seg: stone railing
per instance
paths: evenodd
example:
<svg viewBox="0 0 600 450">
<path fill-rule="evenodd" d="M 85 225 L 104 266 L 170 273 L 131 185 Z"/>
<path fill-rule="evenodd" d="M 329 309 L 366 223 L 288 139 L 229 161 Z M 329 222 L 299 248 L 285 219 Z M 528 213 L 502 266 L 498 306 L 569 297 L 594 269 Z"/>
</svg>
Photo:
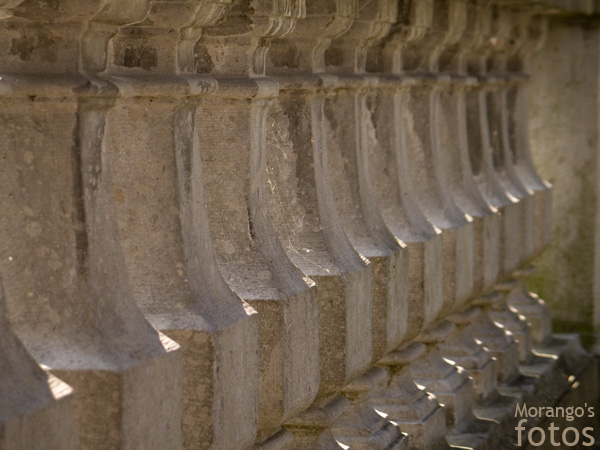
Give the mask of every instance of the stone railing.
<svg viewBox="0 0 600 450">
<path fill-rule="evenodd" d="M 515 404 L 557 402 L 575 383 L 584 383 L 590 360 L 574 336 L 553 336 L 547 307 L 522 284 L 533 270 L 527 263 L 549 242 L 551 189 L 534 169 L 528 143 L 525 59 L 544 42 L 544 6 L 538 2 L 465 0 L 323 0 L 39 1 L 2 2 L 0 77 L 1 162 L 0 215 L 0 330 L 5 342 L 0 351 L 0 449 L 19 449 L 435 449 L 449 445 L 482 448 L 513 444 Z"/>
</svg>

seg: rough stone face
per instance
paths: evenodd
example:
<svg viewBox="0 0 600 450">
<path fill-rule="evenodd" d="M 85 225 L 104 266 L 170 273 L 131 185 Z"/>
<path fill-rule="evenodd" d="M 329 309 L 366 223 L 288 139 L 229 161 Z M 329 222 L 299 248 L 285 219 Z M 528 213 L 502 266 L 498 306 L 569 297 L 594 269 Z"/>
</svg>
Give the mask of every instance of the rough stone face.
<svg viewBox="0 0 600 450">
<path fill-rule="evenodd" d="M 520 109 L 529 104 L 531 138 L 530 149 L 539 172 L 553 185 L 553 202 L 552 241 L 546 252 L 535 261 L 539 268 L 538 272 L 527 285 L 551 306 L 555 323 L 561 330 L 581 333 L 589 345 L 598 346 L 599 321 L 597 243 L 597 172 L 590 168 L 598 167 L 597 158 L 597 66 L 598 30 L 596 26 L 581 28 L 577 25 L 558 18 L 549 22 L 544 45 L 527 60 L 526 70 L 536 80 L 519 97 Z M 555 92 L 555 96 L 549 97 L 541 94 L 548 91 Z M 568 155 L 557 148 L 572 148 Z M 566 67 L 580 67 L 576 72 Z M 558 88 L 569 85 L 569 89 Z M 564 274 L 558 278 L 555 273 Z M 555 70 L 546 69 L 557 66 Z"/>
<path fill-rule="evenodd" d="M 8 321 L 3 289 L 0 283 L 0 328 L 3 338 L 3 344 L 0 350 L 0 409 L 0 448 L 8 450 L 25 448 L 34 450 L 50 448 L 55 449 L 78 449 L 78 438 L 75 426 L 75 406 L 71 387 L 54 376 L 43 370 L 38 366 L 14 333 Z"/>
<path fill-rule="evenodd" d="M 536 270 L 527 264 L 550 243 L 552 190 L 533 164 L 527 119 L 529 77 L 523 72 L 553 30 L 562 37 L 565 25 L 547 28 L 548 15 L 561 12 L 554 2 L 498 0 L 230 0 L 132 1 L 11 0 L 0 3 L 0 279 L 0 450 L 33 449 L 384 450 L 466 448 L 508 448 L 515 443 L 515 405 L 552 406 L 596 398 L 596 366 L 575 335 L 554 335 L 547 305 L 524 286 Z M 569 209 L 564 202 L 593 187 L 586 165 L 595 158 L 586 154 L 569 165 L 585 173 L 569 194 L 559 193 L 561 218 Z M 596 28 L 568 21 L 571 32 L 586 29 L 595 43 Z M 553 53 L 563 54 L 569 47 L 551 39 Z M 563 232 L 559 243 L 570 246 L 579 241 Z M 544 169 L 556 157 L 545 155 L 538 164 Z M 558 280 L 571 270 L 570 266 L 552 274 Z M 536 70 L 547 74 L 554 69 L 539 63 Z M 553 97 L 533 88 L 534 97 Z M 554 78 L 574 69 L 569 63 Z"/>
</svg>

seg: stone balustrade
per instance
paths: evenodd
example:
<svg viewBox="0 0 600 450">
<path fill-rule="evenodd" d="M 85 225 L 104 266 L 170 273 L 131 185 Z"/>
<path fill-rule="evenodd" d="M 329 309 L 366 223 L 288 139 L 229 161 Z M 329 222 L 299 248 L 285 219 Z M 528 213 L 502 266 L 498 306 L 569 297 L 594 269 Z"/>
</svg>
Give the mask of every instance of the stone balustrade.
<svg viewBox="0 0 600 450">
<path fill-rule="evenodd" d="M 528 264 L 550 241 L 551 187 L 535 170 L 528 141 L 525 60 L 543 44 L 549 8 L 538 2 L 466 0 L 153 0 L 85 2 L 16 0 L 0 4 L 0 123 L 0 272 L 3 288 L 0 292 L 0 440 L 0 449 L 373 449 L 503 448 L 513 444 L 516 403 L 557 402 L 572 386 L 586 381 L 592 359 L 579 345 L 577 336 L 553 335 L 547 307 L 523 283 L 535 270 Z"/>
</svg>

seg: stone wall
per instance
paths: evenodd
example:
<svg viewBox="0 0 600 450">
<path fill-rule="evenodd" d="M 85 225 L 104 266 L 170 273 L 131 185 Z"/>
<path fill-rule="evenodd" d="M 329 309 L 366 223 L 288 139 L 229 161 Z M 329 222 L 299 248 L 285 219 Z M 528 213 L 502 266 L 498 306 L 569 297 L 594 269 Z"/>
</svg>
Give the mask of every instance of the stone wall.
<svg viewBox="0 0 600 450">
<path fill-rule="evenodd" d="M 528 71 L 535 80 L 530 91 L 530 119 L 532 151 L 539 171 L 554 185 L 554 213 L 553 240 L 545 253 L 536 262 L 540 270 L 529 285 L 551 305 L 556 326 L 563 331 L 579 331 L 586 344 L 600 348 L 600 285 L 598 207 L 598 77 L 600 48 L 597 20 L 584 17 L 567 17 L 560 15 L 551 19 L 546 45 L 530 59 Z"/>
<path fill-rule="evenodd" d="M 0 350 L 0 449 L 367 449 L 508 448 L 518 443 L 515 409 L 518 404 L 549 407 L 566 402 L 591 404 L 597 396 L 594 364 L 575 336 L 553 334 L 548 307 L 524 286 L 535 270 L 527 264 L 548 245 L 551 235 L 551 189 L 532 164 L 527 123 L 527 60 L 543 44 L 552 7 L 539 2 L 464 0 L 287 0 L 75 1 L 13 0 L 0 3 L 0 276 L 0 328 L 5 344 Z"/>
</svg>

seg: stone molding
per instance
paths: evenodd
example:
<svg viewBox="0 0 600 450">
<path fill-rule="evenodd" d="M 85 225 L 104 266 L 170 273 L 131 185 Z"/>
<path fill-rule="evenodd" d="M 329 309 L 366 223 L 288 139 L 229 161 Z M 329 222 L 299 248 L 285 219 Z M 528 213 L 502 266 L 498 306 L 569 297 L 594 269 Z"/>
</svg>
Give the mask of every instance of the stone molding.
<svg viewBox="0 0 600 450">
<path fill-rule="evenodd" d="M 591 362 L 574 337 L 553 335 L 547 307 L 522 284 L 533 272 L 528 262 L 548 245 L 551 222 L 551 188 L 533 166 L 527 131 L 526 59 L 544 43 L 547 10 L 538 2 L 466 0 L 153 0 L 86 2 L 25 0 L 0 3 L 0 37 L 5 53 L 0 62 L 1 139 L 0 272 L 6 294 L 0 295 L 0 331 L 8 344 L 0 353 L 0 391 L 12 394 L 0 397 L 0 449 L 26 448 L 143 449 L 426 449 L 460 445 L 487 448 L 511 430 L 515 403 L 546 395 L 556 402 Z M 39 426 L 52 432 L 23 437 Z"/>
</svg>

